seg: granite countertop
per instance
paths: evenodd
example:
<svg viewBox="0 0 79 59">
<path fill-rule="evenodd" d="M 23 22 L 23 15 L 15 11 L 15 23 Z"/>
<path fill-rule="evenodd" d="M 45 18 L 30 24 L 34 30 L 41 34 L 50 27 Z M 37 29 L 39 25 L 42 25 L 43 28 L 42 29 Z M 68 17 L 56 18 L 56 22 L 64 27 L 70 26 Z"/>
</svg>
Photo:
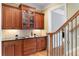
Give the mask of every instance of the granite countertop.
<svg viewBox="0 0 79 59">
<path fill-rule="evenodd" d="M 36 37 L 24 37 L 16 39 L 9 39 L 5 38 L 7 39 L 2 39 L 2 41 L 10 41 L 21 40 L 33 38 L 37 38 L 46 37 L 48 36 L 40 36 Z"/>
</svg>

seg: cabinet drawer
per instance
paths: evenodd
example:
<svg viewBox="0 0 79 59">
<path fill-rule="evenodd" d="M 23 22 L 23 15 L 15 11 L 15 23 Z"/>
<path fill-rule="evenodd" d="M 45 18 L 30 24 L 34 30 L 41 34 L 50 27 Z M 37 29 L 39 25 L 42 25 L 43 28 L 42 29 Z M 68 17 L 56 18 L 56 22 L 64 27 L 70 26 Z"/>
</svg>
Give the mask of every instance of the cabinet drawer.
<svg viewBox="0 0 79 59">
<path fill-rule="evenodd" d="M 36 50 L 35 48 L 31 48 L 31 49 L 24 50 L 24 54 L 23 52 L 24 56 L 26 55 L 29 55 L 37 51 Z"/>
<path fill-rule="evenodd" d="M 32 46 L 34 47 L 24 47 L 23 51 L 24 50 L 25 51 L 31 49 L 36 49 L 36 47 Z"/>
<path fill-rule="evenodd" d="M 25 47 L 29 47 L 36 46 L 36 39 L 28 39 L 24 40 L 24 44 L 23 42 L 24 46 Z"/>
</svg>

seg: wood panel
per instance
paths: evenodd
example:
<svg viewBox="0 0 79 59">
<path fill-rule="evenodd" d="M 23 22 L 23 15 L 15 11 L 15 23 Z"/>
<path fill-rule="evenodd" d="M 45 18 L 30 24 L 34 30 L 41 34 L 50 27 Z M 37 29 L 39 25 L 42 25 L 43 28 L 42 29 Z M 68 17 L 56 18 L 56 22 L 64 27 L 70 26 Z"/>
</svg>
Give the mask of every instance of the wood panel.
<svg viewBox="0 0 79 59">
<path fill-rule="evenodd" d="M 41 41 L 41 49 L 43 50 L 47 48 L 47 41 L 46 37 L 43 37 Z"/>
<path fill-rule="evenodd" d="M 38 13 L 36 11 L 35 16 L 35 29 L 44 29 L 44 14 Z"/>
<path fill-rule="evenodd" d="M 44 29 L 44 14 L 40 14 L 40 29 Z"/>
<path fill-rule="evenodd" d="M 37 38 L 37 51 L 39 51 L 43 50 L 47 48 L 47 41 L 46 37 L 39 37 L 41 38 Z"/>
<path fill-rule="evenodd" d="M 21 14 L 20 9 L 12 7 L 13 6 L 5 5 L 3 3 L 2 8 L 2 29 L 21 29 L 22 25 L 21 27 L 22 20 L 21 22 Z"/>
<path fill-rule="evenodd" d="M 22 29 L 22 22 L 21 15 L 21 11 L 18 9 L 14 9 L 13 7 L 12 12 L 12 24 L 14 29 Z"/>
<path fill-rule="evenodd" d="M 23 55 L 29 55 L 36 52 L 36 39 L 32 38 L 33 39 L 28 39 L 24 40 L 23 45 Z"/>
<path fill-rule="evenodd" d="M 22 47 L 22 40 L 16 40 L 15 43 L 15 56 L 22 56 L 22 52 L 23 48 Z"/>
<path fill-rule="evenodd" d="M 2 6 L 2 28 L 4 29 L 8 29 L 12 28 L 12 13 L 11 8 L 4 6 Z"/>
<path fill-rule="evenodd" d="M 14 52 L 15 47 L 14 42 L 3 42 L 2 45 L 2 55 L 5 56 L 14 56 L 14 54 L 15 50 Z"/>
<path fill-rule="evenodd" d="M 5 56 L 20 56 L 24 55 L 25 56 L 29 55 L 38 51 L 42 51 L 42 50 L 46 49 L 47 45 L 46 44 L 46 37 L 38 37 L 40 38 L 35 39 L 37 38 L 30 38 L 17 40 L 14 40 L 2 41 L 2 55 Z"/>
</svg>

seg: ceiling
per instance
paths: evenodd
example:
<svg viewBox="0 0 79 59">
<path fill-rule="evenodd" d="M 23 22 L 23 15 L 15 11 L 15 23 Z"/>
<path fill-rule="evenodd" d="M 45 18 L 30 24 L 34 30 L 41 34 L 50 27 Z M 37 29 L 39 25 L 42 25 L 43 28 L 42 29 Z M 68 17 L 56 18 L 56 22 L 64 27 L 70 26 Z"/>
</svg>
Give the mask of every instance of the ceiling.
<svg viewBox="0 0 79 59">
<path fill-rule="evenodd" d="M 38 9 L 43 9 L 51 3 L 24 3 L 22 4 L 26 5 L 37 8 Z M 22 3 L 7 3 L 5 4 L 11 5 L 17 7 Z"/>
<path fill-rule="evenodd" d="M 39 9 L 43 9 L 51 3 L 26 3 L 25 5 L 33 6 L 34 7 Z"/>
</svg>

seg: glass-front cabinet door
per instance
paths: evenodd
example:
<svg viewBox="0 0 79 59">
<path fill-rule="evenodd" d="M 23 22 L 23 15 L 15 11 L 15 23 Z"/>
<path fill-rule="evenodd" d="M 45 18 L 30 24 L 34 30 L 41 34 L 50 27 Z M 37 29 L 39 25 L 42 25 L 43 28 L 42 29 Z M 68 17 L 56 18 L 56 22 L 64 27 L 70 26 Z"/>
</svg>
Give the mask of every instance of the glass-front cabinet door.
<svg viewBox="0 0 79 59">
<path fill-rule="evenodd" d="M 23 25 L 22 28 L 25 29 L 33 29 L 34 27 L 34 12 L 30 11 L 23 11 L 22 14 L 22 21 Z"/>
</svg>

